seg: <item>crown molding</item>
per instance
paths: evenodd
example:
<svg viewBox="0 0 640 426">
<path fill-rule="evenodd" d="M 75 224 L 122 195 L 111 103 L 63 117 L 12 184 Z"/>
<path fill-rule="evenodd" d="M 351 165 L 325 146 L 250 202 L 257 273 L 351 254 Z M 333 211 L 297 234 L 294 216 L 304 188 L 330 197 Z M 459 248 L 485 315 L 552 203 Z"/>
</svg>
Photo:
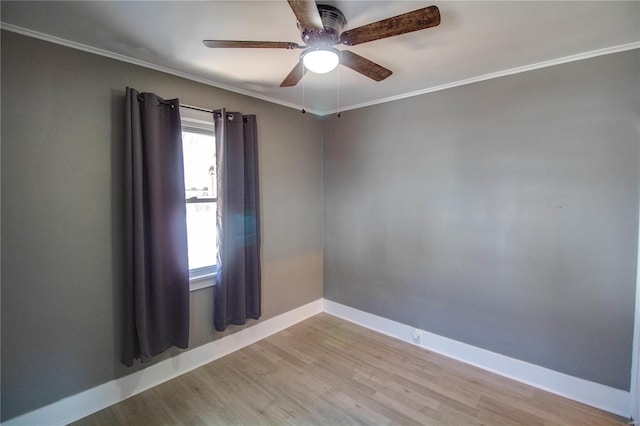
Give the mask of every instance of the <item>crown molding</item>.
<svg viewBox="0 0 640 426">
<path fill-rule="evenodd" d="M 500 71 L 423 89 L 362 103 L 350 105 L 327 111 L 320 111 L 306 108 L 302 106 L 241 89 L 170 68 L 149 62 L 61 38 L 0 21 L 0 29 L 2 29 L 72 48 L 162 72 L 225 90 L 298 110 L 303 109 L 315 115 L 322 116 L 358 109 L 435 92 L 497 78 L 539 69 L 581 60 L 640 48 L 640 41 L 586 52 Z"/>
<path fill-rule="evenodd" d="M 640 41 L 596 50 L 559 58 L 504 70 L 436 86 L 431 87 L 394 96 L 372 101 L 344 107 L 339 110 L 334 110 L 322 113 L 326 115 L 334 113 L 357 109 L 412 97 L 435 92 L 479 82 L 497 78 L 563 64 L 601 56 L 640 48 Z"/>
<path fill-rule="evenodd" d="M 299 110 L 304 107 L 298 105 L 248 91 L 180 71 L 167 67 L 98 48 L 68 40 L 3 22 L 0 22 L 0 29 L 5 30 L 34 38 L 75 49 L 139 66 L 158 71 L 225 90 L 283 106 Z M 306 112 L 321 116 L 326 113 L 312 109 L 305 108 Z"/>
</svg>

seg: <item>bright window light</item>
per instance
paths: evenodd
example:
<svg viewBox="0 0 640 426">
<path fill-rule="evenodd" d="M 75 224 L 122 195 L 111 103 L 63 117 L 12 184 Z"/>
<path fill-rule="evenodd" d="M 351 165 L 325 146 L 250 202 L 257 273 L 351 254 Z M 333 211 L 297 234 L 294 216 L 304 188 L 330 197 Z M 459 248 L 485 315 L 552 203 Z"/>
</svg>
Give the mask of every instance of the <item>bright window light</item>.
<svg viewBox="0 0 640 426">
<path fill-rule="evenodd" d="M 183 142 L 183 150 L 186 205 L 186 213 L 189 269 L 192 270 L 215 266 L 217 257 L 217 238 L 216 215 L 217 187 L 215 168 L 215 136 L 183 130 L 182 136 Z"/>
</svg>

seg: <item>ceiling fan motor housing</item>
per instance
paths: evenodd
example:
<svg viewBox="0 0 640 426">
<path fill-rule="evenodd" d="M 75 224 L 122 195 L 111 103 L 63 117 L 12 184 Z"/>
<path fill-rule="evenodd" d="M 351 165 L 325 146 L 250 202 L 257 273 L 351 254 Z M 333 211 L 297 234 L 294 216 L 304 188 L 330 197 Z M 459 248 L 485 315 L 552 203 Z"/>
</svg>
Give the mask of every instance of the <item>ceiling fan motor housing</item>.
<svg viewBox="0 0 640 426">
<path fill-rule="evenodd" d="M 322 31 L 310 30 L 302 28 L 298 22 L 298 27 L 302 32 L 301 36 L 303 41 L 309 46 L 331 46 L 340 43 L 340 35 L 344 26 L 346 23 L 346 19 L 341 11 L 334 7 L 327 5 L 317 5 L 318 9 L 324 29 Z"/>
</svg>

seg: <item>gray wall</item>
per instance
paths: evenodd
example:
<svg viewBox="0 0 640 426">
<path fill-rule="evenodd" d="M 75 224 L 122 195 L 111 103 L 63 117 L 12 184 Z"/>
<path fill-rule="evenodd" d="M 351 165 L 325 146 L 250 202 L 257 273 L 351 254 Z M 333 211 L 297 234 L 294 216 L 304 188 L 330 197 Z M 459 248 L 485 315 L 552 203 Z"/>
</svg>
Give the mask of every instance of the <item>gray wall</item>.
<svg viewBox="0 0 640 426">
<path fill-rule="evenodd" d="M 324 122 L 324 294 L 327 299 L 534 364 L 623 390 L 629 390 L 635 293 L 638 226 L 640 87 L 640 52 L 636 50 L 523 73 L 345 113 Z"/>
<path fill-rule="evenodd" d="M 314 116 L 175 77 L 3 31 L 1 50 L 2 129 L 1 164 L 2 193 L 1 418 L 5 420 L 131 372 L 119 363 L 122 266 L 122 101 L 126 85 L 207 108 L 223 107 L 259 115 L 263 240 L 264 320 L 322 296 L 323 260 L 326 298 L 500 353 L 621 389 L 629 388 L 638 220 L 639 60 L 638 51 L 612 55 L 503 78 L 359 110 L 320 123 Z M 192 347 L 220 337 L 212 328 L 213 288 L 192 292 Z M 324 187 L 324 256 L 322 250 L 323 183 Z M 326 146 L 322 171 L 322 138 Z"/>
<path fill-rule="evenodd" d="M 322 236 L 321 123 L 315 116 L 154 71 L 3 31 L 1 53 L 2 128 L 1 132 L 2 226 L 1 386 L 2 421 L 134 371 L 119 364 L 121 289 L 123 270 L 122 247 L 122 147 L 124 92 L 127 85 L 168 98 L 178 96 L 183 103 L 209 108 L 224 107 L 258 116 L 263 234 L 263 320 L 322 297 Z M 212 330 L 213 288 L 192 292 L 192 348 L 220 336 Z"/>
</svg>

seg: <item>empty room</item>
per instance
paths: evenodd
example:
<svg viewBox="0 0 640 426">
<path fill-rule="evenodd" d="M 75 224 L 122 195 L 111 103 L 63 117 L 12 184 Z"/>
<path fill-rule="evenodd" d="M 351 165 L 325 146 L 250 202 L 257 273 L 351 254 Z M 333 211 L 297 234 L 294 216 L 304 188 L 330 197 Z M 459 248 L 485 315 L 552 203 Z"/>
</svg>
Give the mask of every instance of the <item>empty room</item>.
<svg viewBox="0 0 640 426">
<path fill-rule="evenodd" d="M 4 425 L 355 425 L 640 425 L 640 294 L 638 287 L 640 192 L 640 1 L 354 1 L 348 0 L 194 1 L 0 1 L 1 154 L 1 371 L 0 422 Z"/>
</svg>

